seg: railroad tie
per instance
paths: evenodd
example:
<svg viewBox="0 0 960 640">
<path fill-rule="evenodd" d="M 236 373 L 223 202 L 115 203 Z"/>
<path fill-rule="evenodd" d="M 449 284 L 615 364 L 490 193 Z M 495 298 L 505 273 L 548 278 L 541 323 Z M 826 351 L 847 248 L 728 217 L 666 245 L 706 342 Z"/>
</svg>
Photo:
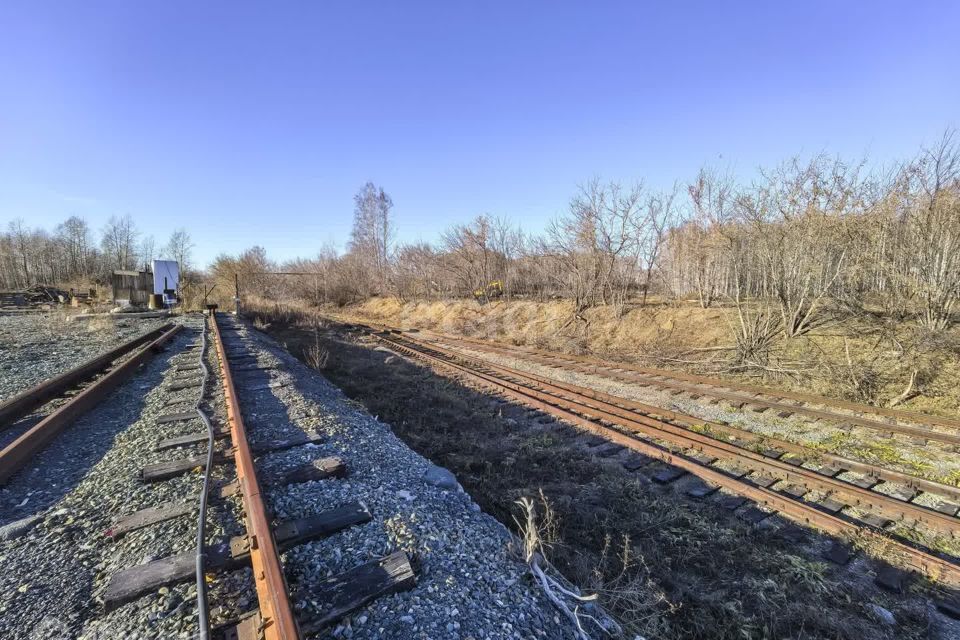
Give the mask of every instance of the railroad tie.
<svg viewBox="0 0 960 640">
<path fill-rule="evenodd" d="M 148 464 L 140 472 L 140 477 L 143 482 L 147 483 L 167 480 L 188 473 L 194 469 L 204 467 L 206 463 L 206 455 Z M 319 444 L 323 442 L 322 436 L 315 434 L 306 434 L 291 439 L 268 441 L 251 446 L 254 455 L 261 455 L 310 444 Z M 217 453 L 214 457 L 214 464 L 222 464 L 231 460 L 225 453 Z"/>
<path fill-rule="evenodd" d="M 108 611 L 164 587 L 189 581 L 194 577 L 196 554 L 193 550 L 123 570 L 112 575 L 102 598 L 104 607 Z M 274 534 L 278 548 L 287 549 L 309 541 L 326 537 L 346 528 L 369 521 L 372 515 L 363 504 L 358 502 L 348 504 L 313 516 L 281 522 L 274 527 Z M 211 572 L 232 570 L 250 563 L 249 544 L 245 536 L 238 536 L 207 548 L 207 570 Z"/>
</svg>

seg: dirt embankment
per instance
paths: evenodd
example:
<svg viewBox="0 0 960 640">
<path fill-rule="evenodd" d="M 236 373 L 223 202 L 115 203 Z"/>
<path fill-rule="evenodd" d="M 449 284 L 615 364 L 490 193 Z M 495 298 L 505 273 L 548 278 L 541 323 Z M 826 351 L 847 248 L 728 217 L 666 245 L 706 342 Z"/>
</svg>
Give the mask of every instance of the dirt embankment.
<svg viewBox="0 0 960 640">
<path fill-rule="evenodd" d="M 955 417 L 960 400 L 960 390 L 954 382 L 960 374 L 960 327 L 932 336 L 911 321 L 898 321 L 875 314 L 854 315 L 836 310 L 825 312 L 822 320 L 810 333 L 789 339 L 778 335 L 771 345 L 771 362 L 766 370 L 731 366 L 736 332 L 742 328 L 735 307 L 702 308 L 692 303 L 668 304 L 658 302 L 630 307 L 620 316 L 610 307 L 593 308 L 577 316 L 571 301 L 499 301 L 483 305 L 471 300 L 463 300 L 403 303 L 393 298 L 374 298 L 363 303 L 332 311 L 344 319 L 376 321 L 404 328 L 418 328 L 570 353 L 589 354 L 614 360 L 635 361 L 654 366 L 698 372 L 876 405 L 896 405 L 902 408 Z"/>
</svg>

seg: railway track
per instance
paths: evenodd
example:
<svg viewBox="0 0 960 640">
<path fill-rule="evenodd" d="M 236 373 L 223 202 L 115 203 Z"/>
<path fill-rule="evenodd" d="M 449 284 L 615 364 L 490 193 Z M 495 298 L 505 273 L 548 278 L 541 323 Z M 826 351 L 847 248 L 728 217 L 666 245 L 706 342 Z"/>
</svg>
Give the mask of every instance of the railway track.
<svg viewBox="0 0 960 640">
<path fill-rule="evenodd" d="M 428 332 L 430 339 L 449 345 L 524 359 L 537 364 L 602 377 L 643 387 L 652 387 L 697 399 L 704 396 L 729 403 L 736 408 L 745 408 L 758 412 L 772 411 L 781 417 L 802 416 L 846 428 L 852 426 L 869 429 L 887 437 L 897 434 L 913 438 L 919 443 L 933 441 L 954 447 L 954 451 L 960 452 L 960 420 L 920 413 L 867 405 L 802 393 L 766 389 L 708 377 L 605 361 L 594 358 L 549 352 L 520 346 L 507 347 L 495 343 Z"/>
<path fill-rule="evenodd" d="M 158 328 L 138 336 L 103 354 L 92 358 L 76 367 L 13 396 L 0 404 L 0 430 L 11 427 L 17 421 L 49 401 L 57 398 L 78 385 L 109 369 L 113 363 L 143 344 L 153 341 L 172 329 L 173 325 L 168 323 Z"/>
<path fill-rule="evenodd" d="M 144 363 L 163 349 L 165 345 L 182 327 L 168 324 L 132 340 L 106 354 L 90 360 L 74 369 L 14 396 L 0 407 L 0 427 L 7 426 L 48 402 L 60 402 L 60 406 L 27 430 L 0 451 L 0 486 L 7 481 L 81 415 L 98 404 L 114 389 L 123 383 Z M 109 371 L 69 398 L 62 395 L 74 391 L 77 384 L 109 369 Z M 129 358 L 118 360 L 131 352 L 135 352 Z"/>
<path fill-rule="evenodd" d="M 196 477 L 197 491 L 188 499 L 175 498 L 114 519 L 104 534 L 106 542 L 121 546 L 126 535 L 177 520 L 195 517 L 196 549 L 126 568 L 111 575 L 98 599 L 105 614 L 174 585 L 196 582 L 198 637 L 237 640 L 293 640 L 317 632 L 384 594 L 411 588 L 417 581 L 407 554 L 398 551 L 327 578 L 319 588 L 290 592 L 281 553 L 369 521 L 373 514 L 359 501 L 339 505 L 314 515 L 285 520 L 274 517 L 265 492 L 316 480 L 335 480 L 348 476 L 347 463 L 336 457 L 320 458 L 281 473 L 261 474 L 257 461 L 263 456 L 323 442 L 319 434 L 299 432 L 281 439 L 260 437 L 244 423 L 244 412 L 257 405 L 256 394 L 270 388 L 236 379 L 264 369 L 236 336 L 244 330 L 238 324 L 225 324 L 213 314 L 199 332 L 199 339 L 170 355 L 171 366 L 159 387 L 140 387 L 140 391 L 158 390 L 168 397 L 169 411 L 153 420 L 157 439 L 153 454 L 162 460 L 142 466 L 138 481 L 152 487 L 178 478 Z M 51 403 L 57 407 L 0 452 L 0 485 L 11 479 L 74 421 L 108 399 L 112 391 L 135 376 L 139 366 L 168 346 L 183 324 L 169 324 L 139 337 L 62 375 L 15 396 L 1 407 L 4 420 L 12 423 Z M 230 607 L 209 594 L 208 584 L 249 566 L 252 591 L 257 605 L 254 609 L 223 614 Z M 224 539 L 210 539 L 208 523 L 228 512 L 234 522 L 218 530 L 241 529 L 243 534 Z M 306 600 L 319 604 L 320 613 L 304 614 L 299 604 Z M 179 452 L 189 449 L 200 454 L 183 456 Z M 239 500 L 239 511 L 229 506 Z M 207 505 L 218 506 L 212 515 Z M 208 359 L 218 364 L 208 368 Z"/>
<path fill-rule="evenodd" d="M 261 474 L 257 461 L 260 456 L 322 442 L 322 437 L 314 433 L 300 433 L 284 439 L 262 439 L 249 430 L 244 420 L 244 407 L 256 406 L 251 389 L 261 388 L 236 382 L 236 374 L 261 370 L 254 356 L 245 350 L 243 339 L 227 339 L 226 335 L 243 331 L 237 324 L 224 324 L 213 315 L 209 322 L 209 332 L 218 364 L 217 375 L 211 377 L 204 363 L 207 339 L 202 340 L 198 361 L 177 363 L 169 390 L 195 390 L 198 395 L 190 411 L 171 412 L 156 419 L 157 431 L 173 436 L 159 440 L 156 450 L 167 451 L 206 445 L 204 454 L 170 459 L 144 466 L 140 473 L 142 483 L 162 483 L 202 469 L 199 505 L 179 500 L 149 507 L 116 520 L 106 535 L 121 545 L 124 534 L 193 514 L 198 517 L 196 549 L 134 566 L 112 575 L 102 597 L 104 608 L 110 611 L 167 587 L 196 580 L 200 637 L 245 640 L 293 640 L 316 632 L 383 595 L 412 587 L 417 581 L 407 555 L 399 551 L 327 578 L 320 589 L 290 591 L 281 554 L 295 547 L 369 521 L 372 515 L 361 502 L 344 504 L 318 514 L 289 520 L 275 520 L 266 496 L 266 488 L 276 489 L 306 482 L 346 477 L 347 465 L 339 458 L 322 458 L 280 474 Z M 258 607 L 213 623 L 212 609 L 220 603 L 208 600 L 207 582 L 249 566 Z M 238 496 L 243 506 L 236 516 L 242 524 L 243 534 L 222 540 L 210 540 L 204 535 L 208 501 L 222 503 Z M 207 381 L 212 377 L 219 379 L 225 406 L 225 430 L 206 417 L 200 407 L 215 391 Z M 322 603 L 322 614 L 304 616 L 298 603 L 306 599 Z M 206 431 L 191 431 L 198 417 L 203 420 Z M 214 483 L 211 478 L 234 478 Z"/>
<path fill-rule="evenodd" d="M 750 440 L 751 434 L 723 425 L 709 424 L 683 415 L 484 361 L 398 332 L 381 330 L 372 335 L 392 351 L 444 368 L 507 397 L 599 435 L 606 440 L 639 453 L 649 462 L 657 459 L 670 465 L 656 474 L 653 479 L 668 483 L 690 472 L 704 481 L 690 492 L 701 499 L 722 488 L 752 501 L 753 505 L 736 504 L 747 519 L 755 524 L 778 512 L 788 518 L 835 535 L 860 536 L 865 530 L 883 534 L 891 543 L 893 562 L 949 587 L 960 587 L 960 566 L 955 559 L 883 531 L 891 523 L 923 528 L 951 538 L 960 534 L 956 503 L 940 502 L 935 509 L 916 503 L 917 489 L 954 500 L 957 496 L 956 488 L 926 481 L 876 466 L 831 456 L 813 456 L 792 443 Z M 838 476 L 856 470 L 870 480 L 857 482 L 843 480 Z M 880 491 L 884 486 L 910 489 L 907 494 L 889 495 Z"/>
</svg>

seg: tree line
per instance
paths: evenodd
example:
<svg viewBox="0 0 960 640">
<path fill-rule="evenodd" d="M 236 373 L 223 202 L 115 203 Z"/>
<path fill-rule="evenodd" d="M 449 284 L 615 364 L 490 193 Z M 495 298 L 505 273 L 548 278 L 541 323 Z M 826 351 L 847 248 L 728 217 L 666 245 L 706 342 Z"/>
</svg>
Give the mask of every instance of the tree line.
<svg viewBox="0 0 960 640">
<path fill-rule="evenodd" d="M 806 160 L 795 158 L 759 172 L 750 182 L 738 182 L 728 173 L 708 168 L 665 192 L 647 188 L 642 181 L 630 184 L 592 180 L 581 186 L 566 208 L 540 233 L 526 233 L 507 219 L 485 215 L 447 229 L 436 243 L 396 243 L 391 197 L 380 187 L 368 182 L 355 196 L 353 232 L 344 254 L 325 246 L 316 257 L 276 264 L 258 247 L 238 256 L 220 256 L 211 268 L 232 285 L 234 273 L 240 273 L 248 289 L 270 297 L 301 296 L 322 303 L 348 304 L 376 295 L 393 295 L 405 300 L 474 297 L 484 303 L 495 298 L 570 299 L 577 314 L 604 304 L 622 312 L 630 305 L 645 305 L 654 294 L 661 300 L 691 300 L 705 308 L 724 303 L 739 309 L 746 358 L 777 335 L 788 338 L 809 332 L 821 319 L 827 306 L 863 313 L 877 313 L 898 320 L 913 318 L 934 332 L 951 325 L 960 295 L 960 155 L 953 132 L 947 132 L 938 143 L 883 171 L 867 171 L 865 161 L 852 163 L 822 154 Z M 278 271 L 306 276 L 281 277 L 265 274 Z"/>
<path fill-rule="evenodd" d="M 165 245 L 158 247 L 153 236 L 145 235 L 138 230 L 131 215 L 114 216 L 96 233 L 82 217 L 71 216 L 50 231 L 40 228 L 31 228 L 20 218 L 9 223 L 5 231 L 0 231 L 0 289 L 21 289 L 37 284 L 84 287 L 92 285 L 107 285 L 114 270 L 148 270 L 154 258 L 176 259 L 180 264 L 181 273 L 188 273 L 191 269 L 193 244 L 187 231 L 181 228 L 174 231 Z"/>
<path fill-rule="evenodd" d="M 445 230 L 437 242 L 397 243 L 392 199 L 382 187 L 368 182 L 354 196 L 353 229 L 345 252 L 325 245 L 315 257 L 275 263 L 257 246 L 237 256 L 219 255 L 209 269 L 221 301 L 233 295 L 235 273 L 244 291 L 270 297 L 299 296 L 321 303 L 346 304 L 379 295 L 414 301 L 445 298 L 571 300 L 577 317 L 591 307 L 608 306 L 619 312 L 651 301 L 691 300 L 705 308 L 721 304 L 738 309 L 744 358 L 757 357 L 774 336 L 793 337 L 808 332 L 822 320 L 826 308 L 839 308 L 901 320 L 912 318 L 934 332 L 953 323 L 960 294 L 960 154 L 954 132 L 948 132 L 935 144 L 884 170 L 868 170 L 865 161 L 851 162 L 822 154 L 806 159 L 794 158 L 740 182 L 729 173 L 709 168 L 663 192 L 638 181 L 630 184 L 592 180 L 580 186 L 567 207 L 540 232 L 526 232 L 506 218 L 483 214 Z M 176 259 L 189 271 L 192 243 L 185 229 L 177 230 L 161 250 L 126 216 L 113 217 L 96 234 L 83 219 L 74 215 L 48 232 L 15 219 L 0 236 L 0 288 L 22 288 L 31 284 L 106 283 L 112 270 L 143 268 L 156 254 Z"/>
</svg>

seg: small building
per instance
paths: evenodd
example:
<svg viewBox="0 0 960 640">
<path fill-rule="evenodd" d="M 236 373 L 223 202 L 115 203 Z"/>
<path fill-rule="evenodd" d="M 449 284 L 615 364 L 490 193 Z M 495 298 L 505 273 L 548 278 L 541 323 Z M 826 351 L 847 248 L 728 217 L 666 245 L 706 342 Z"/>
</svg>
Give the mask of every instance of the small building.
<svg viewBox="0 0 960 640">
<path fill-rule="evenodd" d="M 148 306 L 149 298 L 153 291 L 153 273 L 145 271 L 114 270 L 111 280 L 112 296 L 115 303 L 121 305 Z"/>
</svg>

